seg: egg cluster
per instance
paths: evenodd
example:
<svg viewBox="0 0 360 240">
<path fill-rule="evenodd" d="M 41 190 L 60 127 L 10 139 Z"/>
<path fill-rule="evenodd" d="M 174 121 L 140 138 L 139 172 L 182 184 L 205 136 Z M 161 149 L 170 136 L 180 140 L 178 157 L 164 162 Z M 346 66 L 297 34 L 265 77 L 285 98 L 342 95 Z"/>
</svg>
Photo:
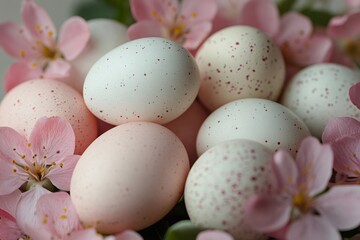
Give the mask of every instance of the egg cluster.
<svg viewBox="0 0 360 240">
<path fill-rule="evenodd" d="M 76 138 L 76 153 L 82 155 L 74 171 L 71 182 L 71 198 L 82 222 L 86 225 L 94 226 L 100 234 L 113 234 L 128 229 L 141 230 L 159 221 L 173 208 L 184 194 L 185 203 L 191 221 L 200 227 L 226 230 L 237 239 L 265 239 L 263 235 L 251 230 L 244 220 L 244 205 L 251 195 L 271 190 L 273 183 L 268 181 L 270 169 L 268 163 L 275 151 L 283 148 L 295 156 L 302 140 L 310 134 L 320 138 L 328 120 L 337 116 L 350 116 L 360 121 L 360 110 L 353 106 L 348 97 L 348 88 L 360 80 L 355 72 L 343 66 L 332 64 L 313 65 L 301 71 L 289 81 L 285 82 L 285 64 L 281 52 L 267 35 L 252 27 L 240 26 L 229 27 L 215 33 L 206 40 L 194 56 L 175 42 L 162 38 L 149 37 L 131 41 L 115 38 L 114 34 L 103 38 L 102 29 L 112 29 L 125 34 L 126 29 L 111 20 L 91 20 L 89 24 L 92 36 L 91 41 L 87 48 L 73 63 L 71 75 L 65 82 L 41 79 L 24 82 L 13 89 L 5 96 L 0 106 L 0 126 L 9 126 L 28 137 L 37 119 L 46 116 L 60 116 L 68 120 L 74 130 Z M 101 38 L 107 41 L 96 41 Z"/>
</svg>

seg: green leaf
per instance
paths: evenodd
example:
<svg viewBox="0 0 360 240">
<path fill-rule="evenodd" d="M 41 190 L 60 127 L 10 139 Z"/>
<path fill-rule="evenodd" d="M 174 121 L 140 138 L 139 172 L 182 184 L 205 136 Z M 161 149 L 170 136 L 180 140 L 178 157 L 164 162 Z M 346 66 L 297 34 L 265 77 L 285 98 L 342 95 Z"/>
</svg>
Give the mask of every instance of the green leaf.
<svg viewBox="0 0 360 240">
<path fill-rule="evenodd" d="M 300 13 L 310 18 L 310 19 L 315 26 L 321 26 L 326 27 L 331 19 L 332 18 L 336 15 L 334 15 L 326 11 L 313 9 L 304 9 L 300 11 Z"/>
<path fill-rule="evenodd" d="M 167 231 L 165 235 L 165 240 L 195 240 L 197 235 L 204 229 L 202 229 L 193 225 L 190 221 L 191 220 L 183 220 L 171 226 Z"/>
<path fill-rule="evenodd" d="M 282 15 L 287 12 L 291 10 L 293 6 L 296 2 L 296 0 L 280 0 L 278 4 L 278 7 L 280 15 Z"/>
</svg>

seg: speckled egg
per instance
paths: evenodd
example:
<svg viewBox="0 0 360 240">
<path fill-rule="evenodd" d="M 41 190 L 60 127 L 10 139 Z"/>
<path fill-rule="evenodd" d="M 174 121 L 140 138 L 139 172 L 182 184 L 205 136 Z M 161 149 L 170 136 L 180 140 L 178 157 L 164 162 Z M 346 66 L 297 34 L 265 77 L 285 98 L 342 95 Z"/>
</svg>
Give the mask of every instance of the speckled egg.
<svg viewBox="0 0 360 240">
<path fill-rule="evenodd" d="M 86 150 L 76 166 L 72 177 L 70 191 L 72 200 L 81 220 L 88 226 L 94 226 L 100 233 L 109 234 L 114 234 L 127 229 L 140 230 L 156 222 L 166 215 L 175 205 L 182 196 L 186 178 L 189 170 L 189 160 L 184 146 L 174 133 L 160 125 L 148 122 L 132 122 L 118 126 L 107 131 L 94 141 Z"/>
<path fill-rule="evenodd" d="M 260 144 L 249 140 L 238 139 L 224 142 L 206 151 L 195 163 L 191 169 L 186 182 L 184 197 L 187 211 L 192 222 L 199 227 L 212 228 L 224 230 L 232 234 L 236 240 L 253 240 L 266 239 L 265 236 L 252 230 L 245 222 L 244 206 L 249 198 L 255 194 L 267 191 L 271 189 L 272 183 L 269 173 L 270 171 L 269 162 L 272 156 L 272 151 Z"/>
<path fill-rule="evenodd" d="M 160 38 L 140 38 L 126 43 L 114 49 L 102 57 L 93 65 L 86 78 L 84 85 L 84 95 L 85 103 L 94 114 L 102 120 L 111 124 L 116 125 L 133 121 L 146 121 L 164 124 L 180 116 L 193 102 L 198 92 L 200 82 L 199 75 L 199 71 L 195 61 L 188 51 L 176 43 L 166 39 Z"/>
<path fill-rule="evenodd" d="M 87 22 L 91 35 L 86 47 L 80 55 L 75 59 L 71 63 L 70 76 L 62 80 L 77 90 L 82 93 L 83 89 L 83 85 L 87 74 L 91 67 L 98 59 L 111 50 L 120 45 L 128 41 L 127 32 L 127 28 L 122 24 L 116 21 L 109 19 L 92 19 Z"/>
<path fill-rule="evenodd" d="M 294 76 L 285 89 L 284 94 L 282 98 L 281 103 L 296 113 L 307 125 L 313 135 L 321 139 L 321 137 L 326 124 L 329 119 L 336 117 L 348 116 L 360 120 L 360 110 L 350 102 L 349 95 L 349 88 L 354 84 L 360 81 L 360 79 L 356 72 L 344 66 L 326 63 L 328 64 L 321 64 L 313 65 L 304 69 Z"/>
<path fill-rule="evenodd" d="M 176 134 L 182 142 L 187 150 L 190 162 L 191 166 L 198 158 L 196 150 L 196 140 L 198 132 L 202 124 L 205 120 L 208 117 L 209 113 L 203 105 L 196 99 L 193 103 L 181 116 L 167 124 L 163 125 Z"/>
<path fill-rule="evenodd" d="M 197 138 L 197 151 L 199 156 L 208 149 L 222 142 L 233 139 L 247 139 L 252 140 L 264 145 L 274 152 L 280 148 L 287 150 L 294 156 L 297 151 L 301 140 L 310 135 L 308 128 L 302 120 L 289 109 L 273 101 L 263 99 L 249 98 L 234 101 L 224 105 L 209 115 L 200 128 Z"/>
<path fill-rule="evenodd" d="M 277 100 L 281 92 L 285 77 L 285 67 L 283 58 L 281 52 L 278 48 L 267 35 L 257 29 L 246 26 L 233 26 L 221 30 L 215 33 L 207 39 L 198 51 L 196 55 L 196 60 L 200 70 L 201 84 L 199 93 L 199 97 L 201 101 L 208 109 L 212 111 L 224 104 L 234 100 L 246 98 L 263 98 L 273 100 Z"/>
<path fill-rule="evenodd" d="M 41 79 L 35 80 L 27 81 L 18 85 L 6 94 L 0 105 L 0 126 L 4 126 L 11 127 L 28 138 L 37 120 L 44 116 L 50 117 L 55 116 L 63 117 L 69 121 L 75 133 L 76 140 L 75 153 L 80 155 L 97 136 L 97 126 L 96 119 L 87 108 L 81 95 L 75 90 L 66 84 L 55 80 L 46 80 Z"/>
</svg>

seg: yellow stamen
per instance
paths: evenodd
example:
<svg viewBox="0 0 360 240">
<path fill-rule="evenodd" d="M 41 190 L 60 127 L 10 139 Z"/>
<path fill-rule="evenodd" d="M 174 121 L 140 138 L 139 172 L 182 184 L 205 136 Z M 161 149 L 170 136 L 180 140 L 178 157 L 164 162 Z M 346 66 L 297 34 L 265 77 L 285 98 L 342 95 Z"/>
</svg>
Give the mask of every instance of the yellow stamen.
<svg viewBox="0 0 360 240">
<path fill-rule="evenodd" d="M 16 164 L 16 161 L 14 160 L 11 161 L 13 162 L 11 163 Z"/>
<path fill-rule="evenodd" d="M 45 217 L 42 221 L 43 224 L 46 224 L 47 223 L 47 219 Z"/>
<path fill-rule="evenodd" d="M 48 34 L 49 37 L 52 37 L 53 36 L 53 32 L 51 31 L 49 31 Z"/>
<path fill-rule="evenodd" d="M 31 143 L 28 143 L 27 146 L 30 147 L 31 147 Z M 36 65 L 36 63 L 31 64 L 34 65 Z"/>
<path fill-rule="evenodd" d="M 16 173 L 17 171 L 18 170 L 14 168 L 13 167 L 12 172 Z"/>
<path fill-rule="evenodd" d="M 26 159 L 24 158 L 27 156 L 23 155 L 21 157 L 22 159 Z"/>
<path fill-rule="evenodd" d="M 63 167 L 63 163 L 60 163 L 59 165 L 62 169 Z"/>
<path fill-rule="evenodd" d="M 151 13 L 152 16 L 155 17 L 157 16 L 157 13 L 154 9 Z"/>
<path fill-rule="evenodd" d="M 42 166 L 39 170 L 40 173 L 42 174 L 45 170 Z"/>
<path fill-rule="evenodd" d="M 20 57 L 25 57 L 25 52 L 26 54 L 25 50 L 20 50 L 19 55 L 20 53 Z"/>
<path fill-rule="evenodd" d="M 61 214 L 60 219 L 66 219 L 67 217 L 67 215 L 62 215 Z"/>
<path fill-rule="evenodd" d="M 198 16 L 198 13 L 194 11 L 194 13 L 193 11 L 191 15 L 194 19 L 195 18 Z"/>
<path fill-rule="evenodd" d="M 180 36 L 181 36 L 185 28 L 185 25 L 181 24 L 180 24 L 176 26 L 171 30 L 171 36 L 176 39 Z"/>
<path fill-rule="evenodd" d="M 41 26 L 39 25 L 35 25 L 35 30 L 37 31 L 41 31 Z"/>
</svg>

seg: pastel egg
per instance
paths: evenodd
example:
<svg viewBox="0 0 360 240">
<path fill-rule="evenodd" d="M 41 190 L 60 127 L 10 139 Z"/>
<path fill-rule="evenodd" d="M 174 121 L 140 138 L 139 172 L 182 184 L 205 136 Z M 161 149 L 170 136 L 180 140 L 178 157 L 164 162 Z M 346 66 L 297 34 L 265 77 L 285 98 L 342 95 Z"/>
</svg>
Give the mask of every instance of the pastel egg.
<svg viewBox="0 0 360 240">
<path fill-rule="evenodd" d="M 77 90 L 81 93 L 83 92 L 83 85 L 87 74 L 91 67 L 98 59 L 111 50 L 116 47 L 128 41 L 127 32 L 127 28 L 122 24 L 116 21 L 109 19 L 92 19 L 87 22 L 91 35 L 86 47 L 80 55 L 75 59 L 71 63 L 70 76 L 62 80 Z"/>
<path fill-rule="evenodd" d="M 196 60 L 200 70 L 201 84 L 199 94 L 199 98 L 204 105 L 211 111 L 225 104 L 234 100 L 246 98 L 263 98 L 271 100 L 277 100 L 280 94 L 284 83 L 285 75 L 285 67 L 283 58 L 280 50 L 266 34 L 254 28 L 246 26 L 232 26 L 221 30 L 215 33 L 208 38 L 197 52 L 196 56 Z"/>
<path fill-rule="evenodd" d="M 284 149 L 295 155 L 302 139 L 310 135 L 308 128 L 300 118 L 289 109 L 273 101 L 263 99 L 249 98 L 234 101 L 224 105 L 213 112 L 209 116 L 202 125 L 197 136 L 197 151 L 199 156 L 210 148 L 222 142 L 233 139 L 247 139 L 252 140 L 264 145 L 274 152 L 280 148 Z"/>
<path fill-rule="evenodd" d="M 0 108 L 0 126 L 5 126 L 13 128 L 28 138 L 34 126 L 38 119 L 44 116 L 50 117 L 55 116 L 63 117 L 69 121 L 75 133 L 76 140 L 75 153 L 80 155 L 97 136 L 97 126 L 96 119 L 87 108 L 81 95 L 75 90 L 66 84 L 55 80 L 46 80 L 41 79 L 23 82 L 7 93 L 1 103 Z"/>
<path fill-rule="evenodd" d="M 244 206 L 249 198 L 255 194 L 268 191 L 272 186 L 270 179 L 270 166 L 269 161 L 272 156 L 273 152 L 260 144 L 249 140 L 238 139 L 224 142 L 213 147 L 200 156 L 191 169 L 186 182 L 184 196 L 187 211 L 192 222 L 199 227 L 220 229 L 230 232 L 236 240 L 255 240 L 266 239 L 265 236 L 253 230 L 245 223 Z"/>
<path fill-rule="evenodd" d="M 360 78 L 355 71 L 341 65 L 326 63 L 328 64 L 321 64 L 313 65 L 304 69 L 294 76 L 290 82 L 284 90 L 284 94 L 280 102 L 297 114 L 307 125 L 313 135 L 321 139 L 323 131 L 328 120 L 335 117 L 351 117 L 360 120 L 360 111 L 356 106 L 352 104 L 349 98 L 349 88 L 354 84 L 360 81 Z"/>
<path fill-rule="evenodd" d="M 84 152 L 76 166 L 72 177 L 70 191 L 72 200 L 81 220 L 85 225 L 95 227 L 99 233 L 112 234 L 121 232 L 127 229 L 139 230 L 148 227 L 163 218 L 175 205 L 179 200 L 183 193 L 185 182 L 189 169 L 189 162 L 185 147 L 173 132 L 160 125 L 148 122 L 132 122 L 117 126 L 109 130 L 96 139 Z"/>
<path fill-rule="evenodd" d="M 199 71 L 195 61 L 188 51 L 176 43 L 166 39 L 160 38 L 143 38 L 128 42 L 112 50 L 97 61 L 90 70 L 86 78 L 84 85 L 84 95 L 85 103 L 94 114 L 102 120 L 111 124 L 116 125 L 133 121 L 146 121 L 164 124 L 173 120 L 178 117 L 187 110 L 195 99 L 199 89 Z"/>
</svg>

